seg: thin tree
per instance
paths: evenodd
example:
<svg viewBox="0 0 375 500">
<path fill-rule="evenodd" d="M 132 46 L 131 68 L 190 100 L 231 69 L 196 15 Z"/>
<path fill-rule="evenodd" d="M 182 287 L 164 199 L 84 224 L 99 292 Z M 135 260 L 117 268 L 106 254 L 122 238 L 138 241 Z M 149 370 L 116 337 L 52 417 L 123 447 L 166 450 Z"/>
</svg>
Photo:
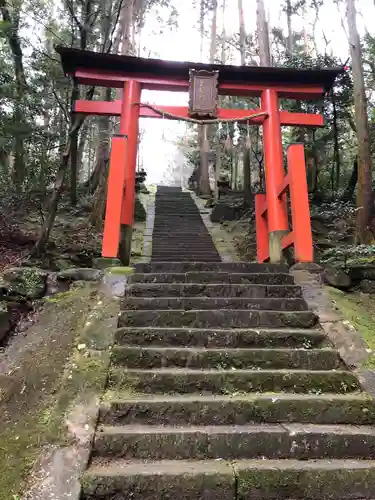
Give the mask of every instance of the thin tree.
<svg viewBox="0 0 375 500">
<path fill-rule="evenodd" d="M 206 125 L 199 125 L 198 135 L 199 141 L 200 154 L 199 177 L 199 195 L 209 196 L 211 194 L 211 190 L 209 180 L 209 166 L 208 155 L 209 151 L 208 128 Z M 205 4 L 204 0 L 201 0 L 200 5 L 200 26 L 201 48 L 201 61 L 203 57 L 204 27 Z M 213 0 L 216 2 L 216 9 L 217 7 L 217 0 Z"/>
<path fill-rule="evenodd" d="M 357 200 L 358 213 L 357 214 L 357 234 L 358 242 L 362 244 L 369 243 L 372 237 L 369 229 L 372 216 L 373 199 L 372 182 L 372 165 L 371 152 L 369 138 L 369 132 L 367 106 L 364 83 L 364 78 L 362 60 L 362 54 L 359 35 L 357 29 L 355 0 L 347 0 L 347 17 L 349 32 L 349 41 L 352 64 L 354 94 L 355 118 L 358 146 L 358 177 Z"/>
<path fill-rule="evenodd" d="M 271 66 L 270 46 L 268 25 L 265 11 L 264 0 L 257 0 L 257 24 L 258 36 L 259 50 L 260 66 Z"/>
<path fill-rule="evenodd" d="M 244 206 L 249 207 L 252 203 L 251 180 L 250 146 L 244 142 L 243 147 L 243 159 L 244 199 Z M 243 0 L 238 0 L 239 31 L 240 39 L 240 56 L 241 64 L 243 67 L 246 63 L 246 32 L 244 15 L 243 4 Z"/>
</svg>

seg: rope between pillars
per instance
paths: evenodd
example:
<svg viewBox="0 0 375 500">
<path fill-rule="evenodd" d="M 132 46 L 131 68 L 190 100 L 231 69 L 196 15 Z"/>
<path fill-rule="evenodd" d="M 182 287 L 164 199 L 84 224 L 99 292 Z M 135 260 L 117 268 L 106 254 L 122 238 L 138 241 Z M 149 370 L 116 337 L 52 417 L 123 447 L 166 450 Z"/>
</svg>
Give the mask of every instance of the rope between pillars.
<svg viewBox="0 0 375 500">
<path fill-rule="evenodd" d="M 264 116 L 268 116 L 268 112 L 261 112 L 238 118 L 226 119 L 208 119 L 204 120 L 196 119 L 188 117 L 182 117 L 178 115 L 173 114 L 160 109 L 150 104 L 138 102 L 133 104 L 137 105 L 142 106 L 150 109 L 163 117 L 167 117 L 184 121 L 197 124 L 208 124 L 229 123 L 233 122 L 246 121 L 259 117 Z"/>
</svg>

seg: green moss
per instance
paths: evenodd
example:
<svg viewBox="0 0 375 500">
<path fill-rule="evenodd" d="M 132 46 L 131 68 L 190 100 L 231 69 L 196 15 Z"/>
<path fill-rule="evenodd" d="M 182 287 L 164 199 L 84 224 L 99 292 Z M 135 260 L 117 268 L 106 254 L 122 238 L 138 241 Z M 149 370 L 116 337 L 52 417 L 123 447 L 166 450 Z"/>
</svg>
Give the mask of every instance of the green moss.
<svg viewBox="0 0 375 500">
<path fill-rule="evenodd" d="M 237 478 L 239 500 L 244 500 L 248 498 L 252 491 L 256 490 L 260 492 L 260 496 L 264 497 L 269 496 L 273 498 L 277 495 L 287 498 L 294 496 L 300 498 L 305 497 L 309 497 L 318 490 L 324 498 L 331 498 L 331 496 L 337 496 L 338 489 L 342 494 L 351 493 L 357 484 L 371 484 L 375 476 L 375 472 L 371 469 L 342 469 L 312 470 L 300 468 L 292 469 L 273 469 L 269 468 L 261 469 L 245 469 L 234 464 L 234 467 Z"/>
<path fill-rule="evenodd" d="M 23 483 L 44 445 L 57 445 L 66 444 L 70 438 L 66 433 L 65 416 L 75 403 L 84 403 L 100 396 L 105 386 L 110 355 L 105 351 L 89 351 L 89 333 L 83 328 L 89 318 L 97 318 L 96 332 L 100 330 L 100 323 L 108 338 L 111 333 L 107 323 L 103 327 L 103 321 L 118 313 L 116 307 L 111 299 L 106 299 L 97 292 L 96 284 L 79 285 L 68 292 L 61 293 L 49 300 L 29 335 L 41 339 L 23 354 L 22 363 L 15 375 L 0 382 L 0 411 L 2 415 L 7 414 L 7 421 L 0 419 L 0 469 L 7 472 L 0 475 L 0 500 L 10 500 L 21 491 Z M 112 328 L 113 336 L 115 329 L 115 321 Z"/>
<path fill-rule="evenodd" d="M 130 267 L 112 267 L 107 269 L 107 273 L 109 274 L 128 275 L 133 274 L 134 272 L 134 268 Z"/>
<path fill-rule="evenodd" d="M 373 298 L 355 293 L 346 294 L 335 289 L 328 287 L 331 296 L 334 300 L 337 306 L 341 312 L 345 320 L 349 322 L 359 333 L 368 347 L 370 356 L 365 363 L 365 367 L 375 369 L 375 304 Z"/>
</svg>

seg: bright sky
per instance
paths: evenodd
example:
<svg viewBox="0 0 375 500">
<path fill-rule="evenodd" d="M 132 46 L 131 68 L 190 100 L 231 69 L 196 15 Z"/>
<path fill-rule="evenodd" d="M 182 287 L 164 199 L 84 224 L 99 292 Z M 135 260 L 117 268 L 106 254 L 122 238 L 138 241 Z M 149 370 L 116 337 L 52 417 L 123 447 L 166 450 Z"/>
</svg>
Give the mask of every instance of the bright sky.
<svg viewBox="0 0 375 500">
<path fill-rule="evenodd" d="M 191 7 L 191 2 L 187 0 L 180 0 L 179 11 L 179 30 L 165 30 L 162 35 L 153 33 L 157 24 L 154 12 L 149 15 L 142 37 L 142 45 L 147 46 L 147 50 L 153 49 L 151 56 L 169 60 L 192 61 L 200 61 L 200 37 L 197 30 L 199 13 Z M 180 122 L 164 120 L 143 119 L 140 126 L 146 131 L 140 151 L 141 160 L 148 173 L 147 181 L 151 183 L 157 182 L 162 178 L 164 169 L 168 166 L 168 160 L 174 156 L 175 148 L 171 141 L 184 133 L 185 125 Z M 321 10 L 316 37 L 318 47 L 324 50 L 325 44 L 322 31 L 329 42 L 328 50 L 345 61 L 348 56 L 348 46 L 346 34 L 342 27 L 342 20 L 346 14 L 343 10 L 340 15 L 333 0 L 326 0 Z M 145 102 L 152 102 L 157 104 L 180 105 L 187 105 L 187 93 L 182 93 L 144 91 L 141 99 Z M 265 0 L 266 8 L 270 26 L 282 26 L 286 32 L 286 16 L 281 12 L 280 5 L 283 0 Z M 226 30 L 228 36 L 238 31 L 238 5 L 237 0 L 227 0 L 226 17 Z M 374 0 L 358 0 L 358 8 L 361 13 L 358 17 L 359 30 L 363 33 L 366 28 L 364 19 L 370 20 L 375 18 Z M 256 0 L 244 1 L 246 28 L 247 32 L 254 32 L 256 27 Z M 304 25 L 310 25 L 313 21 L 310 13 L 308 17 L 304 18 L 293 16 L 293 31 L 302 31 Z M 218 33 L 222 28 L 222 17 L 219 9 L 218 22 Z M 232 64 L 239 64 L 239 54 L 233 54 Z M 209 49 L 209 42 L 207 39 L 204 52 L 208 57 Z M 210 18 L 206 24 L 208 30 L 210 25 Z M 141 55 L 148 56 L 144 51 Z"/>
</svg>

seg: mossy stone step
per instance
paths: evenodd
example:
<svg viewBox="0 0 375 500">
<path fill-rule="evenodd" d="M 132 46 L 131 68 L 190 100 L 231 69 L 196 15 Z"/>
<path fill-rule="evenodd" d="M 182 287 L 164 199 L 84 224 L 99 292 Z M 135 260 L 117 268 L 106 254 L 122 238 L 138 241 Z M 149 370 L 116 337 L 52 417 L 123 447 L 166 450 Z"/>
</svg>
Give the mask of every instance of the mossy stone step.
<svg viewBox="0 0 375 500">
<path fill-rule="evenodd" d="M 191 310 L 225 310 L 229 309 L 250 310 L 287 311 L 306 311 L 308 308 L 304 299 L 300 298 L 262 298 L 240 297 L 142 297 L 130 297 L 123 298 L 121 305 L 121 310 L 182 310 L 186 311 Z"/>
<path fill-rule="evenodd" d="M 282 327 L 299 328 L 309 328 L 314 327 L 317 321 L 316 315 L 310 311 L 288 312 L 290 311 L 259 311 L 227 309 L 225 310 L 192 310 L 188 311 L 178 310 L 153 310 L 131 311 L 122 312 L 118 321 L 118 327 L 131 326 L 140 327 L 144 326 L 167 327 L 180 327 L 203 328 L 219 327 L 228 328 L 242 328 L 267 327 L 278 328 Z"/>
<path fill-rule="evenodd" d="M 248 347 L 302 347 L 309 348 L 320 345 L 325 339 L 325 335 L 322 330 L 274 329 L 255 330 L 247 328 L 241 329 L 228 329 L 214 328 L 208 329 L 186 328 L 167 328 L 145 327 L 143 328 L 131 327 L 118 328 L 115 334 L 115 339 L 116 343 L 121 345 L 144 346 L 182 346 L 216 348 L 225 347 L 237 348 Z"/>
<path fill-rule="evenodd" d="M 178 460 L 190 459 L 194 460 L 215 459 L 283 458 L 287 459 L 357 458 L 372 459 L 374 455 L 375 439 L 375 431 L 374 427 L 358 426 L 330 426 L 299 424 L 260 424 L 256 425 L 232 426 L 189 426 L 185 427 L 133 425 L 123 426 L 99 426 L 92 451 L 95 456 L 155 460 L 173 459 Z"/>
<path fill-rule="evenodd" d="M 299 423 L 372 425 L 375 420 L 375 401 L 362 394 L 328 394 L 314 395 L 277 393 L 273 394 L 255 394 L 228 396 L 219 396 L 194 394 L 169 396 L 131 395 L 127 392 L 123 394 L 109 391 L 106 396 L 107 403 L 101 407 L 99 420 L 100 424 L 113 425 L 142 424 L 153 425 L 246 425 L 252 423 Z"/>
<path fill-rule="evenodd" d="M 167 368 L 148 370 L 124 369 L 116 367 L 112 367 L 109 373 L 108 382 L 108 387 L 119 390 L 126 389 L 134 392 L 168 394 L 200 393 L 231 394 L 238 392 L 265 392 L 269 391 L 276 392 L 282 391 L 296 393 L 349 393 L 360 389 L 359 381 L 353 373 L 345 371 L 314 370 L 316 371 L 299 370 L 203 370 Z"/>
<path fill-rule="evenodd" d="M 294 369 L 317 370 L 330 370 L 339 368 L 341 363 L 338 353 L 335 349 L 234 349 L 181 348 L 164 347 L 129 347 L 113 346 L 112 351 L 112 363 L 130 368 L 147 368 L 145 369 L 168 367 L 218 369 L 229 369 L 233 368 L 240 369 L 253 369 L 257 368 L 266 369 Z"/>
<path fill-rule="evenodd" d="M 374 461 L 332 460 L 300 461 L 296 460 L 246 460 L 230 463 L 215 460 L 209 461 L 131 461 L 120 459 L 109 462 L 105 459 L 95 459 L 82 478 L 82 499 L 87 500 L 99 499 L 130 498 L 134 500 L 171 500 L 175 498 L 182 500 L 218 500 L 265 500 L 304 499 L 319 500 L 323 499 L 340 500 L 344 498 L 359 499 L 370 499 L 375 497 L 375 465 Z"/>
<path fill-rule="evenodd" d="M 109 462 L 104 459 L 100 460 L 95 459 L 81 480 L 82 488 L 82 500 L 129 500 L 176 500 L 195 500 L 199 499 L 210 500 L 234 500 L 234 477 L 232 467 L 224 462 L 218 461 L 197 461 L 178 461 L 148 462 L 118 460 Z"/>
<path fill-rule="evenodd" d="M 189 284 L 149 283 L 144 284 L 133 284 L 127 287 L 126 292 L 126 296 L 139 297 L 238 297 L 261 298 L 299 298 L 302 296 L 301 287 L 293 285 L 271 285 L 217 284 L 193 283 Z"/>
<path fill-rule="evenodd" d="M 243 273 L 288 273 L 288 267 L 283 265 L 275 264 L 262 264 L 240 263 L 226 263 L 222 262 L 217 264 L 213 264 L 202 262 L 176 262 L 172 263 L 154 262 L 156 263 L 144 264 L 136 264 L 136 272 L 147 273 L 163 272 L 184 273 L 194 271 L 228 272 Z"/>
<path fill-rule="evenodd" d="M 236 499 L 240 500 L 299 499 L 319 500 L 324 499 L 336 500 L 351 499 L 369 499 L 375 497 L 375 462 L 362 460 L 314 460 L 308 461 L 286 460 L 277 460 L 263 461 L 254 460 L 250 461 L 240 461 L 233 463 L 234 471 L 237 481 L 237 492 Z"/>
<path fill-rule="evenodd" d="M 184 258 L 185 262 L 189 262 L 189 260 L 194 263 L 197 258 L 204 258 L 207 263 L 211 262 L 212 263 L 216 263 L 221 261 L 219 254 L 215 250 L 215 252 L 200 254 L 194 253 L 187 251 L 183 256 L 181 251 L 171 248 L 171 252 L 167 254 L 158 252 L 159 253 L 152 252 L 151 258 L 151 262 L 158 261 L 162 258 L 164 259 L 164 262 L 174 262 L 173 258 L 174 260 L 178 255 Z"/>
<path fill-rule="evenodd" d="M 170 273 L 166 272 L 150 273 L 140 273 L 136 267 L 136 271 L 129 279 L 129 283 L 156 283 L 160 284 L 173 283 L 186 283 L 219 284 L 255 284 L 278 285 L 294 285 L 294 279 L 292 275 L 285 273 L 235 273 L 210 271 L 202 272 Z"/>
</svg>

